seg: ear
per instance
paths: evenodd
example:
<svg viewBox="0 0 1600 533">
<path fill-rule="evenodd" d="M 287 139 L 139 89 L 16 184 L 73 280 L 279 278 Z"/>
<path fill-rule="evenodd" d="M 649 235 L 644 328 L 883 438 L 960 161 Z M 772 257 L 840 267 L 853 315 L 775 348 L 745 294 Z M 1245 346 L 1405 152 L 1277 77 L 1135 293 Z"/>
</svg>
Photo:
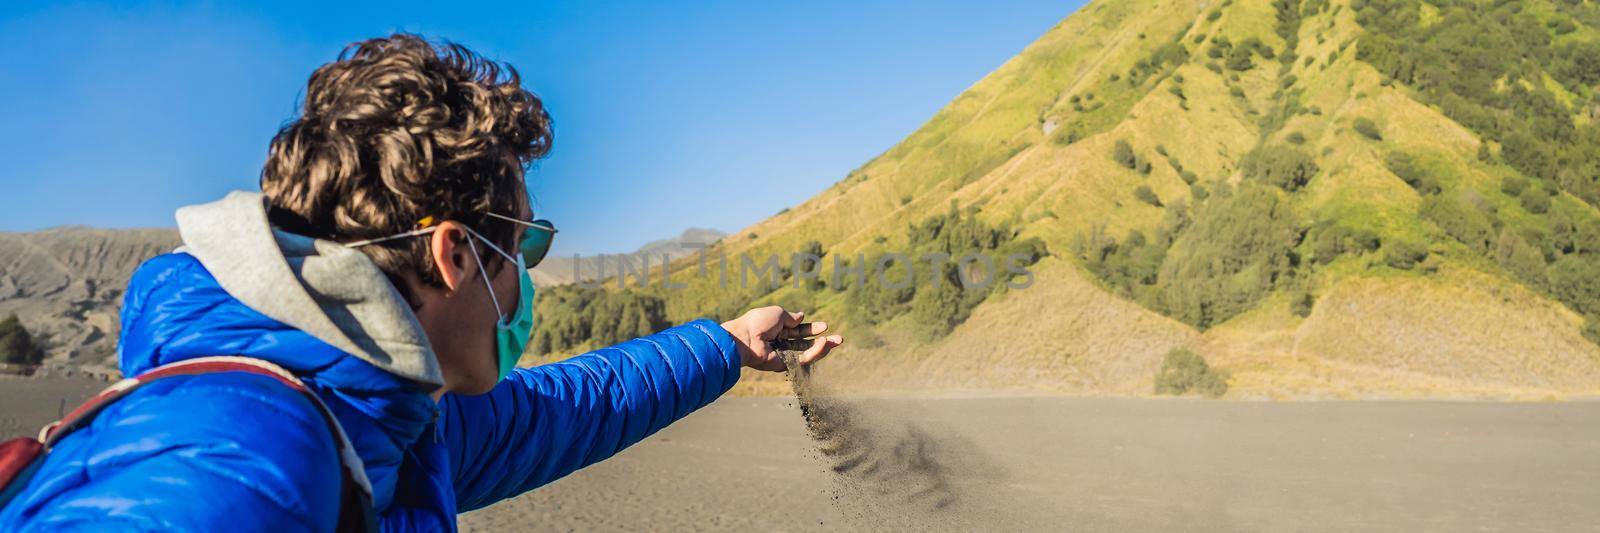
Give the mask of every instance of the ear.
<svg viewBox="0 0 1600 533">
<path fill-rule="evenodd" d="M 465 283 L 469 283 L 479 267 L 477 263 L 478 259 L 467 240 L 472 238 L 462 225 L 454 221 L 446 221 L 439 224 L 432 234 L 432 258 L 447 289 L 447 294 L 453 294 L 461 289 Z"/>
</svg>

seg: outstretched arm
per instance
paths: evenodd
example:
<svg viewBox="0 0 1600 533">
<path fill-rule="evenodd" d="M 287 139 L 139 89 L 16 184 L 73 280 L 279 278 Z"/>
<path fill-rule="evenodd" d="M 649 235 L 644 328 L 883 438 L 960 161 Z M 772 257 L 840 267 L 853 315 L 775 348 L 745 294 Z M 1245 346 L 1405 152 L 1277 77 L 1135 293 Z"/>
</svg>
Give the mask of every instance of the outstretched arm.
<svg viewBox="0 0 1600 533">
<path fill-rule="evenodd" d="M 716 399 L 738 380 L 742 365 L 765 370 L 782 370 L 782 364 L 765 344 L 766 340 L 819 333 L 826 325 L 801 325 L 801 315 L 772 307 L 753 311 L 724 325 L 704 319 L 556 363 L 517 369 L 487 394 L 476 396 L 447 394 L 441 398 L 441 429 L 450 456 L 459 511 L 465 512 L 525 492 L 608 457 Z M 841 340 L 833 336 L 818 339 L 802 360 L 808 363 L 823 356 Z"/>
<path fill-rule="evenodd" d="M 612 455 L 720 396 L 739 380 L 740 360 L 732 337 L 714 322 L 701 320 L 559 362 L 515 370 L 488 394 L 473 396 L 446 394 L 441 400 L 441 427 L 451 458 L 458 509 L 464 512 L 530 490 Z"/>
</svg>

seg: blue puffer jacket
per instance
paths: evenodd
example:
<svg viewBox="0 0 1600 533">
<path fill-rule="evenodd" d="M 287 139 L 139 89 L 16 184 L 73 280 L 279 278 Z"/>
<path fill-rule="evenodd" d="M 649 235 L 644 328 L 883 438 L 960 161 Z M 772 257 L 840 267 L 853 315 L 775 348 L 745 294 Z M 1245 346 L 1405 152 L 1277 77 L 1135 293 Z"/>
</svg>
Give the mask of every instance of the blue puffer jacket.
<svg viewBox="0 0 1600 533">
<path fill-rule="evenodd" d="M 516 370 L 489 394 L 469 397 L 447 394 L 436 404 L 423 388 L 239 303 L 193 256 L 178 252 L 150 260 L 133 275 L 123 308 L 121 371 L 130 376 L 167 363 L 203 356 L 237 354 L 271 361 L 296 373 L 329 405 L 361 456 L 374 490 L 374 506 L 385 530 L 454 531 L 456 513 L 479 508 L 534 488 L 610 456 L 718 397 L 738 380 L 741 368 L 733 339 L 717 323 L 701 320 L 554 364 Z M 60 441 L 25 488 L 0 514 L 0 531 L 124 530 L 272 531 L 330 530 L 338 514 L 339 465 L 331 436 L 311 401 L 265 377 L 234 373 L 170 378 L 147 385 L 108 407 L 93 422 Z"/>
</svg>

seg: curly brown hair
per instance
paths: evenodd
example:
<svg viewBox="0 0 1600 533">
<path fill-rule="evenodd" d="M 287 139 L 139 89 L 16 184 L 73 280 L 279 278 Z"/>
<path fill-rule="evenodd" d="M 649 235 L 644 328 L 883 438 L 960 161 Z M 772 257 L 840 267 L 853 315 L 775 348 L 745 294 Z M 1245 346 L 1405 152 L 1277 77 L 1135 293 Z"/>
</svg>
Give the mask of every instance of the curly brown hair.
<svg viewBox="0 0 1600 533">
<path fill-rule="evenodd" d="M 540 99 L 520 85 L 520 77 L 512 66 L 493 62 L 456 43 L 432 43 L 417 35 L 399 33 L 346 46 L 337 59 L 318 68 L 309 79 L 300 116 L 282 127 L 273 139 L 261 176 L 261 188 L 269 203 L 269 220 L 284 230 L 316 238 L 347 242 L 391 235 L 415 229 L 424 217 L 461 222 L 503 245 L 513 247 L 522 227 L 485 216 L 487 212 L 516 215 L 528 201 L 523 180 L 527 167 L 550 152 L 552 123 Z M 413 272 L 424 285 L 441 286 L 442 280 L 430 257 L 430 238 L 392 240 L 361 248 L 415 305 L 399 277 Z M 479 250 L 498 269 L 498 254 Z"/>
</svg>

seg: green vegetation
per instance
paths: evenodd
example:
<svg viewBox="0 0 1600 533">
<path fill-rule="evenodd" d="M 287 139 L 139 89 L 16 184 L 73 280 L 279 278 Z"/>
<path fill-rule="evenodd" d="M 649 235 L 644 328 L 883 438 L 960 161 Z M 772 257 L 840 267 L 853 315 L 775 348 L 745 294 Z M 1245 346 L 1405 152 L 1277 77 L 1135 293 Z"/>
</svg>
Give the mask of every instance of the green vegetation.
<svg viewBox="0 0 1600 533">
<path fill-rule="evenodd" d="M 1501 191 L 1508 196 L 1517 197 L 1528 188 L 1528 180 L 1520 176 L 1508 176 L 1503 179 L 1501 183 Z"/>
<path fill-rule="evenodd" d="M 43 361 L 44 353 L 42 348 L 20 322 L 14 314 L 0 322 L 0 362 L 16 365 L 38 365 Z"/>
<path fill-rule="evenodd" d="M 1180 42 L 1172 41 L 1159 46 L 1147 56 L 1137 61 L 1133 67 L 1128 71 L 1126 79 L 1129 85 L 1137 87 L 1153 77 L 1162 76 L 1188 61 L 1190 53 Z"/>
<path fill-rule="evenodd" d="M 803 244 L 792 259 L 790 267 L 800 269 L 804 271 L 815 271 L 820 273 L 822 269 L 822 258 L 826 256 L 826 251 L 820 242 L 815 240 L 810 240 Z M 826 286 L 826 282 L 820 274 L 814 278 L 806 279 L 798 285 L 807 292 L 815 292 L 823 290 Z M 806 258 L 807 264 L 799 263 L 802 258 Z M 815 258 L 813 264 L 811 258 Z"/>
<path fill-rule="evenodd" d="M 1494 259 L 1504 268 L 1518 280 L 1536 280 L 1542 278 L 1546 267 L 1544 255 L 1515 232 L 1508 228 L 1502 230 L 1496 241 Z"/>
<path fill-rule="evenodd" d="M 1484 209 L 1457 195 L 1437 195 L 1426 198 L 1421 211 L 1423 217 L 1435 223 L 1448 235 L 1480 254 L 1489 255 L 1497 239 L 1498 222 L 1492 213 L 1486 213 Z"/>
<path fill-rule="evenodd" d="M 1285 45 L 1283 53 L 1278 55 L 1278 59 L 1282 67 L 1280 73 L 1286 73 L 1297 59 L 1295 51 L 1298 45 L 1298 36 L 1303 16 L 1316 13 L 1326 7 L 1326 2 L 1307 2 L 1303 9 L 1301 0 L 1273 0 L 1272 4 L 1274 8 L 1276 20 L 1274 31 L 1281 38 L 1285 40 Z M 1286 76 L 1285 80 L 1292 80 L 1293 76 Z M 1283 85 L 1286 87 L 1294 82 L 1290 81 Z"/>
<path fill-rule="evenodd" d="M 1175 240 L 1156 281 L 1156 307 L 1169 315 L 1202 329 L 1220 323 L 1253 307 L 1254 303 L 1274 290 L 1299 263 L 1292 250 L 1299 242 L 1301 234 L 1289 204 L 1281 199 L 1276 191 L 1246 184 L 1233 194 L 1215 197 L 1198 207 L 1192 224 Z"/>
<path fill-rule="evenodd" d="M 878 262 L 883 267 L 881 276 L 872 265 L 863 265 L 866 275 L 849 286 L 846 297 L 851 323 L 870 326 L 885 323 L 906 314 L 930 336 L 942 336 L 967 319 L 973 309 L 991 294 L 1005 289 L 1017 270 L 1033 265 L 1049 252 L 1038 238 L 1019 239 L 1017 231 L 1004 224 L 992 226 L 970 212 L 964 215 L 953 206 L 947 213 L 931 217 L 907 229 L 909 248 L 903 261 L 886 256 Z M 909 264 L 934 255 L 945 257 L 945 261 Z M 991 261 L 962 261 L 968 256 L 981 256 Z M 1013 255 L 1019 258 L 1015 263 L 1008 262 Z"/>
<path fill-rule="evenodd" d="M 1276 55 L 1273 49 L 1255 37 L 1247 38 L 1236 45 L 1227 38 L 1220 35 L 1211 39 L 1211 46 L 1207 51 L 1207 56 L 1213 59 L 1221 59 L 1228 70 L 1239 71 L 1247 71 L 1255 68 L 1254 57 L 1259 56 L 1265 59 L 1273 59 Z"/>
<path fill-rule="evenodd" d="M 1426 9 L 1419 0 L 1358 0 L 1352 4 L 1365 31 L 1357 45 L 1357 56 L 1394 81 L 1410 86 L 1418 98 L 1485 139 L 1477 154 L 1478 162 L 1507 165 L 1518 173 L 1502 178 L 1498 188 L 1531 216 L 1501 219 L 1493 204 L 1470 189 L 1445 194 L 1450 184 L 1405 154 L 1391 154 L 1385 159 L 1389 169 L 1425 196 L 1421 216 L 1484 258 L 1493 259 L 1505 272 L 1585 316 L 1584 333 L 1595 340 L 1600 304 L 1600 222 L 1595 221 L 1594 204 L 1600 201 L 1600 127 L 1594 117 L 1600 106 L 1600 41 L 1592 37 L 1593 22 L 1600 22 L 1600 9 L 1591 2 L 1560 2 L 1538 8 L 1518 2 L 1430 2 Z M 1408 270 L 1427 257 L 1426 245 L 1395 241 L 1386 252 L 1386 264 Z M 1580 27 L 1575 21 L 1589 21 L 1590 38 L 1568 38 Z M 1354 126 L 1365 135 L 1360 119 Z"/>
<path fill-rule="evenodd" d="M 1129 169 L 1133 169 L 1137 168 L 1138 158 L 1131 145 L 1126 140 L 1120 139 L 1115 142 L 1113 150 L 1113 160 L 1122 166 Z"/>
<path fill-rule="evenodd" d="M 1538 189 L 1530 188 L 1522 191 L 1518 196 L 1519 201 L 1522 207 L 1529 212 L 1535 214 L 1545 214 L 1550 210 L 1551 204 L 1550 197 L 1544 192 Z"/>
<path fill-rule="evenodd" d="M 1301 234 L 1289 205 L 1272 189 L 1247 183 L 1236 192 L 1221 184 L 1217 193 L 1198 205 L 1191 220 L 1187 207 L 1179 202 L 1168 207 L 1165 222 L 1152 239 L 1135 229 L 1120 242 L 1107 236 L 1098 228 L 1075 241 L 1074 249 L 1089 270 L 1112 286 L 1116 291 L 1162 313 L 1203 329 L 1224 321 L 1249 309 L 1291 275 L 1299 260 L 1292 250 L 1299 244 Z"/>
<path fill-rule="evenodd" d="M 1291 310 L 1295 315 L 1303 318 L 1309 316 L 1314 308 L 1315 304 L 1315 296 L 1309 291 L 1301 291 L 1293 296 L 1291 303 Z"/>
<path fill-rule="evenodd" d="M 870 326 L 886 322 L 905 313 L 911 300 L 915 295 L 913 266 L 901 261 L 882 264 L 882 274 L 871 272 L 859 281 L 849 281 L 854 278 L 843 278 L 843 286 L 847 288 L 847 309 L 851 323 Z M 870 270 L 873 265 L 859 265 Z"/>
<path fill-rule="evenodd" d="M 1425 260 L 1429 254 L 1428 249 L 1422 244 L 1408 240 L 1394 240 L 1386 244 L 1384 259 L 1386 264 L 1391 267 L 1404 270 L 1410 270 Z"/>
<path fill-rule="evenodd" d="M 1575 254 L 1564 256 L 1550 264 L 1547 270 L 1550 288 L 1556 298 L 1570 303 L 1574 311 L 1586 316 L 1600 315 L 1600 263 L 1591 258 Z"/>
<path fill-rule="evenodd" d="M 1270 145 L 1257 148 L 1244 156 L 1241 163 L 1245 177 L 1292 192 L 1306 185 L 1319 169 L 1312 156 L 1299 149 L 1280 145 Z"/>
<path fill-rule="evenodd" d="M 1274 133 L 1282 129 L 1289 120 L 1296 116 L 1306 112 L 1305 108 L 1299 103 L 1303 89 L 1293 89 L 1275 91 L 1272 96 L 1274 101 L 1271 111 L 1257 121 L 1262 134 L 1261 138 L 1263 142 Z M 1291 78 L 1282 78 L 1288 80 Z"/>
<path fill-rule="evenodd" d="M 1003 313 L 1016 313 L 1013 300 L 960 289 L 964 271 L 958 264 L 931 265 L 917 254 L 985 252 L 998 260 L 1024 227 L 1055 249 L 1066 244 L 1109 292 L 1200 329 L 1210 328 L 1271 301 L 1270 313 L 1310 316 L 1318 295 L 1350 277 L 1416 277 L 1394 270 L 1470 269 L 1508 276 L 1588 318 L 1585 332 L 1599 331 L 1600 299 L 1588 282 L 1600 264 L 1600 236 L 1591 184 L 1597 178 L 1595 129 L 1600 122 L 1600 13 L 1593 0 L 1517 3 L 1498 0 L 1360 0 L 1334 7 L 1326 0 L 1272 0 L 1247 6 L 1207 5 L 1196 22 L 1143 15 L 1144 4 L 1108 4 L 1100 21 L 1072 20 L 955 100 L 913 135 L 858 170 L 862 191 L 829 191 L 802 216 L 788 216 L 764 226 L 759 240 L 735 239 L 730 251 L 789 249 L 811 238 L 842 247 L 835 259 L 868 272 L 865 277 L 827 275 L 802 287 L 723 289 L 699 282 L 680 294 L 642 290 L 667 302 L 669 319 L 731 315 L 773 301 L 818 308 L 859 339 L 948 333 L 988 300 Z M 1055 173 L 1051 161 L 1091 142 L 1113 144 L 1091 156 L 1148 176 L 1158 155 L 1188 187 L 1187 195 L 1163 174 L 1144 180 Z M 999 182 L 962 187 L 1004 165 L 1030 143 L 1044 144 Z M 858 252 L 870 257 L 889 250 L 907 253 L 907 262 L 890 264 L 885 284 L 873 264 L 851 265 Z M 1450 130 L 1421 106 L 1395 104 L 1411 97 L 1469 129 L 1477 139 L 1426 133 Z M 948 197 L 987 208 L 982 221 L 965 211 L 931 216 Z M 1192 105 L 1205 120 L 1181 120 L 1172 104 Z M 1251 135 L 1196 147 L 1184 138 Z M 1358 60 L 1372 64 L 1383 78 L 1381 90 Z M 1239 325 L 1246 330 L 1282 317 L 1270 315 Z M 1352 16 L 1365 30 L 1353 39 L 1346 32 Z M 1337 316 L 1352 310 L 1323 306 L 1316 313 Z M 1395 188 L 1384 168 L 1417 193 Z M 1306 58 L 1295 55 L 1301 36 L 1309 41 Z M 1430 282 L 1452 283 L 1463 278 L 1440 276 Z M 1316 16 L 1340 8 L 1349 16 Z M 1148 31 L 1145 41 L 1121 38 Z M 1166 124 L 1197 131 L 1168 132 Z"/>
<path fill-rule="evenodd" d="M 1385 159 L 1385 166 L 1394 174 L 1420 194 L 1425 195 L 1439 194 L 1442 189 L 1438 179 L 1432 175 L 1411 156 L 1401 152 L 1391 152 Z"/>
<path fill-rule="evenodd" d="M 663 299 L 633 289 L 613 290 L 566 285 L 540 291 L 535 308 L 537 318 L 531 344 L 533 350 L 540 355 L 553 355 L 592 347 L 590 343 L 608 345 L 651 334 L 669 326 Z"/>
<path fill-rule="evenodd" d="M 1378 235 L 1370 230 L 1360 229 L 1353 229 L 1347 226 L 1326 222 L 1313 227 L 1310 233 L 1312 235 L 1310 249 L 1313 260 L 1318 264 L 1326 265 L 1342 255 L 1358 255 L 1378 250 L 1382 244 Z"/>
<path fill-rule="evenodd" d="M 1227 389 L 1227 376 L 1225 372 L 1212 369 L 1202 357 L 1187 349 L 1179 348 L 1168 352 L 1163 359 L 1162 365 L 1155 379 L 1155 393 L 1166 395 L 1183 395 L 1191 392 L 1214 398 L 1223 395 Z"/>
<path fill-rule="evenodd" d="M 1547 271 L 1549 290 L 1555 298 L 1564 302 L 1586 318 L 1582 333 L 1593 342 L 1600 344 L 1600 256 L 1591 253 L 1567 255 L 1550 264 Z"/>
<path fill-rule="evenodd" d="M 1148 185 L 1141 185 L 1135 189 L 1134 194 L 1137 199 L 1152 206 L 1161 207 L 1162 204 L 1159 198 Z"/>
<path fill-rule="evenodd" d="M 1138 154 L 1126 140 L 1119 139 L 1114 145 L 1112 157 L 1119 165 L 1131 170 L 1134 170 L 1147 175 L 1152 171 L 1152 165 L 1149 160 Z"/>
<path fill-rule="evenodd" d="M 1356 20 L 1368 31 L 1359 41 L 1356 57 L 1373 65 L 1383 74 L 1416 90 L 1424 102 L 1437 106 L 1445 115 L 1500 146 L 1502 160 L 1523 174 L 1576 195 L 1592 205 L 1600 202 L 1600 129 L 1593 120 L 1581 122 L 1573 119 L 1595 104 L 1593 84 L 1600 82 L 1600 41 L 1553 38 L 1537 11 L 1520 2 L 1463 0 L 1429 5 L 1438 12 L 1423 26 L 1423 4 L 1418 0 L 1355 0 Z M 1558 10 L 1594 21 L 1600 11 L 1593 2 L 1556 2 Z M 1558 88 L 1546 84 L 1550 78 Z"/>
<path fill-rule="evenodd" d="M 1383 135 L 1374 121 L 1365 117 L 1359 117 L 1354 120 L 1352 126 L 1355 131 L 1363 136 L 1375 141 L 1379 141 L 1383 140 Z"/>
<path fill-rule="evenodd" d="M 1076 143 L 1082 137 L 1076 128 L 1061 128 L 1051 135 L 1051 139 L 1054 144 L 1060 146 L 1067 146 Z"/>
</svg>

